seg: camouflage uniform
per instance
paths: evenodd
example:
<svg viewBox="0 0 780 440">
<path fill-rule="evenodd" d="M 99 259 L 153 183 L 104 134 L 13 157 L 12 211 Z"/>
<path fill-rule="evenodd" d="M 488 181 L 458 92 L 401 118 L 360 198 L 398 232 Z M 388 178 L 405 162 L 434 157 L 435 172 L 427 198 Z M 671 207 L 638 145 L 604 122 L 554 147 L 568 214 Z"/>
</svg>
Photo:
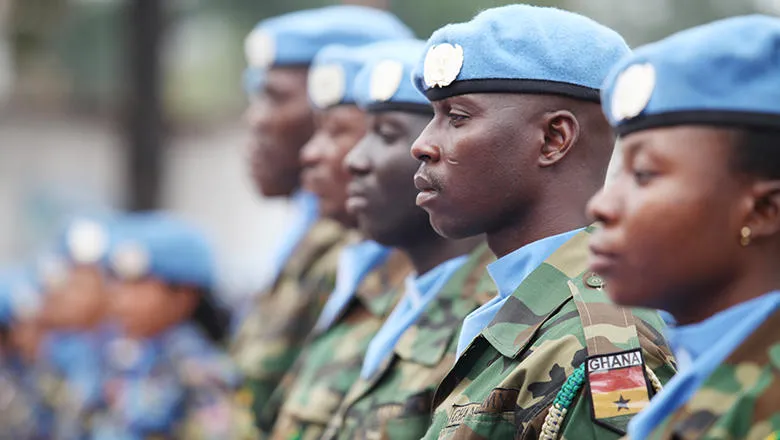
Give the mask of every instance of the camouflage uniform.
<svg viewBox="0 0 780 440">
<path fill-rule="evenodd" d="M 328 296 L 334 288 L 339 252 L 346 243 L 354 238 L 344 232 L 343 228 L 330 220 L 322 220 L 314 225 L 294 251 L 283 270 L 268 291 L 258 296 L 254 308 L 241 325 L 232 349 L 233 357 L 246 380 L 244 393 L 252 403 L 253 411 L 257 417 L 284 375 L 294 363 L 306 336 L 311 330 Z"/>
<path fill-rule="evenodd" d="M 467 439 L 538 438 L 549 410 L 561 390 L 571 393 L 567 414 L 560 429 L 561 437 L 571 440 L 619 438 L 618 432 L 625 429 L 631 413 L 637 412 L 642 406 L 627 406 L 622 414 L 614 399 L 609 400 L 611 407 L 600 407 L 602 417 L 599 424 L 592 421 L 593 401 L 603 397 L 586 392 L 587 386 L 570 387 L 568 379 L 580 377 L 575 371 L 581 368 L 589 356 L 609 354 L 641 346 L 642 357 L 663 383 L 673 375 L 672 355 L 659 331 L 664 326 L 656 313 L 648 311 L 631 311 L 611 305 L 601 289 L 603 282 L 596 274 L 586 272 L 589 228 L 569 240 L 528 276 L 507 301 L 490 324 L 468 347 L 442 382 L 434 397 L 435 412 L 432 424 L 424 439 Z M 644 379 L 645 397 L 636 401 L 646 404 L 650 396 Z M 620 401 L 627 402 L 621 394 Z"/>
<path fill-rule="evenodd" d="M 780 311 L 776 311 L 733 352 L 706 380 L 690 399 L 684 405 L 664 419 L 650 435 L 647 440 L 674 439 L 749 439 L 772 440 L 780 438 L 780 357 Z"/>
<path fill-rule="evenodd" d="M 331 419 L 324 439 L 356 439 L 361 438 L 405 439 L 420 438 L 429 426 L 434 390 L 454 362 L 460 326 L 467 315 L 495 295 L 495 288 L 485 269 L 486 264 L 495 259 L 487 245 L 482 245 L 469 255 L 469 260 L 457 271 L 427 307 L 416 323 L 403 334 L 396 347 L 393 356 L 389 357 L 373 375 L 366 379 L 360 378 L 350 389 L 336 416 Z"/>
<path fill-rule="evenodd" d="M 270 439 L 318 439 L 323 433 L 327 423 L 335 413 L 349 388 L 358 378 L 364 357 L 369 343 L 401 297 L 404 278 L 411 272 L 412 268 L 406 257 L 394 251 L 384 264 L 370 273 L 363 281 L 351 302 L 333 324 L 323 331 L 316 331 L 311 334 L 304 351 L 291 372 L 275 392 L 272 401 L 284 401 L 277 418 L 271 411 L 263 413 L 263 421 L 276 420 L 270 435 Z"/>
</svg>

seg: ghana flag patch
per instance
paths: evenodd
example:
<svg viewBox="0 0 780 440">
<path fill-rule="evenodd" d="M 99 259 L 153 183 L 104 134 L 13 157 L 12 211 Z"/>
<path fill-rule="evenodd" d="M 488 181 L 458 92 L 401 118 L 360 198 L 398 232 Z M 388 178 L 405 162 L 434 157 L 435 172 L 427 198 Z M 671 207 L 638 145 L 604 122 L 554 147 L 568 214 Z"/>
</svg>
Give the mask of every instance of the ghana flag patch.
<svg viewBox="0 0 780 440">
<path fill-rule="evenodd" d="M 643 410 L 650 400 L 648 382 L 645 375 L 645 366 L 640 348 L 623 352 L 589 357 L 587 361 L 587 374 L 592 404 L 594 419 L 614 429 L 623 430 L 628 421 L 629 417 Z"/>
</svg>

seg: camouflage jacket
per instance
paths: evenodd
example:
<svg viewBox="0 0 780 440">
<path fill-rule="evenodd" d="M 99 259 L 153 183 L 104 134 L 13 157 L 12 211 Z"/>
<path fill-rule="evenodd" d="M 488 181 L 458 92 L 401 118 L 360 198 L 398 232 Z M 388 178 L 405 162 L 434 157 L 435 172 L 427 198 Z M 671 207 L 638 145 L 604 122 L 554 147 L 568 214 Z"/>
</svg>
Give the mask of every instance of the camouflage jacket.
<svg viewBox="0 0 780 440">
<path fill-rule="evenodd" d="M 435 417 L 424 439 L 539 439 L 548 412 L 561 415 L 551 410 L 554 404 L 565 407 L 563 420 L 557 420 L 560 438 L 575 440 L 618 438 L 624 431 L 631 414 L 638 412 L 649 400 L 650 393 L 644 371 L 643 358 L 663 383 L 673 375 L 672 355 L 659 331 L 664 325 L 656 312 L 623 309 L 610 304 L 602 290 L 603 282 L 596 274 L 586 272 L 589 228 L 569 240 L 528 276 L 503 306 L 494 319 L 467 348 L 441 383 L 434 397 Z M 598 375 L 599 355 L 621 353 L 604 364 L 613 367 L 613 363 L 629 366 L 626 370 L 616 369 L 606 380 L 607 388 L 598 393 L 587 392 L 595 383 L 583 384 L 585 361 Z M 620 364 L 623 355 L 629 358 Z"/>
<path fill-rule="evenodd" d="M 361 378 L 351 387 L 338 412 L 330 421 L 324 439 L 417 439 L 423 436 L 430 423 L 434 389 L 455 361 L 459 330 L 465 316 L 489 300 L 496 293 L 493 283 L 486 275 L 485 265 L 495 259 L 487 245 L 482 245 L 472 252 L 468 260 L 452 277 L 427 307 L 416 323 L 403 334 L 396 347 L 393 356 L 387 359 L 372 377 L 365 379 Z"/>
<path fill-rule="evenodd" d="M 234 359 L 245 379 L 244 392 L 252 402 L 253 413 L 257 417 L 284 375 L 293 364 L 306 337 L 313 327 L 328 296 L 334 288 L 339 254 L 342 247 L 354 238 L 340 226 L 330 220 L 322 220 L 314 225 L 294 251 L 283 270 L 268 291 L 258 296 L 252 311 L 248 314 L 238 331 L 231 350 Z"/>
<path fill-rule="evenodd" d="M 273 401 L 284 401 L 278 416 L 264 412 L 263 420 L 276 420 L 269 438 L 276 440 L 301 439 L 318 439 L 323 433 L 327 423 L 337 410 L 348 389 L 357 380 L 369 343 L 401 297 L 405 277 L 413 270 L 405 256 L 394 251 L 385 263 L 373 271 L 363 280 L 354 298 L 330 328 L 311 333 L 301 356 L 272 397 L 271 407 L 276 407 Z"/>
<path fill-rule="evenodd" d="M 780 332 L 780 311 L 776 311 L 734 351 L 705 381 L 688 402 L 661 422 L 648 438 L 649 440 L 672 439 L 696 440 L 701 439 L 748 439 L 771 440 L 780 438 Z"/>
</svg>

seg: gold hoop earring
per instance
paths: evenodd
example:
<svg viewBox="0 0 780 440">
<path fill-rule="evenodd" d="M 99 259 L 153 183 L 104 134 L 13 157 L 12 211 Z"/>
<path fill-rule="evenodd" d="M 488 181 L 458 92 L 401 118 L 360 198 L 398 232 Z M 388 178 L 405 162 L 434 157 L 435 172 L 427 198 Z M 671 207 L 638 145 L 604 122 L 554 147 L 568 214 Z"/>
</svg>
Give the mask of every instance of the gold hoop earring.
<svg viewBox="0 0 780 440">
<path fill-rule="evenodd" d="M 740 243 L 743 247 L 747 247 L 751 242 L 751 240 L 752 230 L 747 226 L 743 226 L 740 232 Z"/>
</svg>

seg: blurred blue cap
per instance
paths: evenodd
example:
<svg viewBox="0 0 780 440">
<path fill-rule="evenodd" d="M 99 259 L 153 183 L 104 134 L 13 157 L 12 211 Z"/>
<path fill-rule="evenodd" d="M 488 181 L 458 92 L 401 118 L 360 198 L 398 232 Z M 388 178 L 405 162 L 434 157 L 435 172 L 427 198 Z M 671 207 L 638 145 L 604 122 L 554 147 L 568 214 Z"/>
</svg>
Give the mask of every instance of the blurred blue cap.
<svg viewBox="0 0 780 440">
<path fill-rule="evenodd" d="M 780 128 L 780 19 L 761 15 L 752 15 L 726 19 L 680 32 L 658 42 L 641 47 L 616 65 L 604 84 L 602 107 L 612 126 L 622 135 L 649 128 L 685 124 L 696 124 Z"/>
<path fill-rule="evenodd" d="M 23 319 L 34 315 L 40 310 L 42 303 L 42 295 L 34 280 L 33 272 L 29 267 L 11 267 L 0 270 L 0 323 L 6 325 L 10 324 L 15 319 Z"/>
<path fill-rule="evenodd" d="M 355 99 L 359 106 L 369 111 L 394 110 L 421 113 L 432 113 L 431 104 L 425 96 L 415 88 L 411 80 L 411 73 L 417 62 L 424 52 L 425 42 L 420 40 L 399 40 L 386 43 L 382 51 L 375 51 L 371 61 L 365 64 L 359 72 L 355 80 L 354 93 Z"/>
<path fill-rule="evenodd" d="M 554 94 L 599 103 L 599 90 L 611 67 L 630 51 L 624 39 L 615 31 L 581 15 L 559 9 L 526 5 L 509 5 L 486 10 L 468 22 L 448 25 L 434 32 L 428 41 L 425 55 L 419 59 L 413 75 L 414 85 L 432 101 L 463 94 L 485 93 Z"/>
<path fill-rule="evenodd" d="M 214 282 L 214 264 L 212 250 L 203 233 L 192 225 L 167 213 L 161 212 L 131 214 L 119 221 L 116 230 L 116 239 L 110 250 L 107 264 L 111 274 L 122 281 L 132 281 L 150 277 L 156 278 L 170 285 L 181 285 L 192 286 L 210 290 Z"/>
<path fill-rule="evenodd" d="M 273 67 L 307 66 L 311 64 L 316 54 L 325 46 L 335 44 L 350 46 L 357 46 L 388 39 L 413 38 L 413 32 L 395 16 L 388 12 L 374 8 L 352 5 L 341 5 L 293 12 L 261 21 L 245 39 L 245 51 L 248 67 L 244 74 L 245 89 L 251 93 L 261 86 L 266 70 Z"/>
</svg>

